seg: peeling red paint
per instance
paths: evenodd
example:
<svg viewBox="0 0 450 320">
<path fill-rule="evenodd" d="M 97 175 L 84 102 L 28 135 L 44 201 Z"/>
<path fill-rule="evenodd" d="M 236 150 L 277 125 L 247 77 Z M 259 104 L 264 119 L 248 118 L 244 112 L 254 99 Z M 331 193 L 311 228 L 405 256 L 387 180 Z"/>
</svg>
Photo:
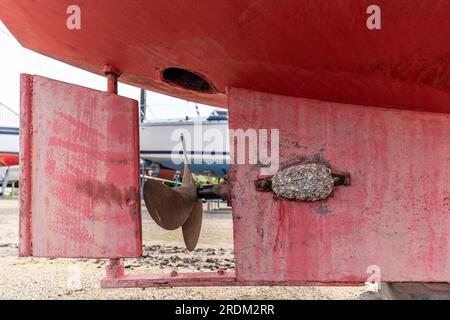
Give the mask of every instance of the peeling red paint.
<svg viewBox="0 0 450 320">
<path fill-rule="evenodd" d="M 141 226 L 139 190 L 139 159 L 137 101 L 37 76 L 22 75 L 21 142 L 21 177 L 20 256 L 106 258 L 141 256 L 142 251 Z M 122 122 L 116 121 L 119 116 Z"/>
<path fill-rule="evenodd" d="M 247 181 L 256 181 L 260 176 L 260 165 L 233 165 L 230 171 L 232 193 L 236 274 L 238 282 L 271 282 L 289 284 L 301 281 L 327 283 L 331 282 L 346 283 L 364 282 L 368 277 L 367 268 L 374 264 L 381 268 L 381 281 L 450 282 L 450 254 L 447 247 L 450 240 L 450 168 L 448 161 L 450 150 L 450 115 L 348 105 L 273 95 L 231 88 L 229 96 L 230 129 L 280 129 L 280 162 L 283 166 L 319 154 L 335 171 L 350 172 L 352 179 L 351 186 L 336 186 L 330 199 L 313 203 L 280 200 L 266 192 L 259 192 Z M 327 214 L 318 213 L 319 208 L 327 208 Z"/>
<path fill-rule="evenodd" d="M 226 87 L 238 87 L 276 94 L 343 103 L 450 113 L 450 2 L 423 0 L 377 0 L 376 4 L 381 8 L 382 30 L 370 30 L 366 27 L 368 6 L 375 4 L 373 0 L 344 1 L 312 0 L 275 1 L 271 0 L 160 1 L 138 0 L 76 0 L 82 10 L 81 30 L 68 30 L 65 21 L 68 2 L 59 0 L 1 0 L 0 5 L 0 18 L 24 47 L 97 74 L 104 75 L 103 64 L 111 63 L 122 72 L 121 81 L 140 87 L 188 100 L 219 106 L 227 107 Z M 214 94 L 203 93 L 178 87 L 164 81 L 161 76 L 164 70 L 171 67 L 182 68 L 204 76 L 218 91 Z"/>
</svg>

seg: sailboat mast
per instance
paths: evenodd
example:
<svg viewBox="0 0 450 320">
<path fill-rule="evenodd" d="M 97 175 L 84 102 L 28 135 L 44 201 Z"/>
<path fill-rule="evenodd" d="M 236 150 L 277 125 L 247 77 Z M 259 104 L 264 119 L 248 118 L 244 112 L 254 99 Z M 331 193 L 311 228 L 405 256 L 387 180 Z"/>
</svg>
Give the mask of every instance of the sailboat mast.
<svg viewBox="0 0 450 320">
<path fill-rule="evenodd" d="M 141 89 L 140 94 L 140 122 L 142 122 L 145 120 L 146 116 L 146 91 L 145 89 Z"/>
</svg>

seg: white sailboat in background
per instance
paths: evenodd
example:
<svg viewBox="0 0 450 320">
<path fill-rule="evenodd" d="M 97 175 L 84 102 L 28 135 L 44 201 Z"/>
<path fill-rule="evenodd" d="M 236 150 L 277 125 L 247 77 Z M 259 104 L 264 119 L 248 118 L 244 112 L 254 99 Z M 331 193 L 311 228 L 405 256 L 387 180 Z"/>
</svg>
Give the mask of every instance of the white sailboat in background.
<svg viewBox="0 0 450 320">
<path fill-rule="evenodd" d="M 216 109 L 207 117 L 201 117 L 178 119 L 171 119 L 147 121 L 142 122 L 140 126 L 140 155 L 142 159 L 151 163 L 156 169 L 161 168 L 181 171 L 183 167 L 182 161 L 183 153 L 179 137 L 182 133 L 186 140 L 186 147 L 191 169 L 194 173 L 208 175 L 216 177 L 222 177 L 228 173 L 229 161 L 228 120 L 228 114 L 226 110 L 220 109 Z"/>
</svg>

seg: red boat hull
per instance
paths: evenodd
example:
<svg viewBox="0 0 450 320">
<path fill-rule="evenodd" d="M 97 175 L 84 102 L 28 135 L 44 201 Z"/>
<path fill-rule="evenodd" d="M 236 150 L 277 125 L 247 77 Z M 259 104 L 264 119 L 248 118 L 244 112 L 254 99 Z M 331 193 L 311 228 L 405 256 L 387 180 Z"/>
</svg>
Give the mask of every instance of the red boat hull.
<svg viewBox="0 0 450 320">
<path fill-rule="evenodd" d="M 284 95 L 352 104 L 392 107 L 415 110 L 450 113 L 450 1 L 408 0 L 378 0 L 377 4 L 381 10 L 381 30 L 369 30 L 366 24 L 368 17 L 367 8 L 373 1 L 296 0 L 279 2 L 271 0 L 159 1 L 80 0 L 76 2 L 81 9 L 81 30 L 68 30 L 66 9 L 73 1 L 49 0 L 5 0 L 0 3 L 0 18 L 25 47 L 84 69 L 100 74 L 105 63 L 111 64 L 123 72 L 121 81 L 151 90 L 194 101 L 226 107 L 226 87 L 236 87 Z M 162 80 L 163 71 L 169 67 L 179 67 L 201 75 L 215 88 L 215 93 L 204 93 L 183 89 Z"/>
<path fill-rule="evenodd" d="M 0 166 L 11 166 L 18 165 L 19 163 L 19 154 L 9 154 L 0 153 Z"/>
</svg>

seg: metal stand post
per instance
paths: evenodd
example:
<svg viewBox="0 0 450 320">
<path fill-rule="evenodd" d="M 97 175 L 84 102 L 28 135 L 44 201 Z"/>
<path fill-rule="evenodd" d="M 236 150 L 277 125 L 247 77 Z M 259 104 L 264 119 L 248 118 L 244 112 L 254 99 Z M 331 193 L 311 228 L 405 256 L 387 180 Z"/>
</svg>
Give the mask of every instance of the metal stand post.
<svg viewBox="0 0 450 320">
<path fill-rule="evenodd" d="M 0 196 L 3 196 L 5 194 L 8 183 L 9 177 L 9 172 L 10 168 L 9 166 L 6 170 L 4 178 L 2 184 L 1 193 L 0 191 Z"/>
</svg>

